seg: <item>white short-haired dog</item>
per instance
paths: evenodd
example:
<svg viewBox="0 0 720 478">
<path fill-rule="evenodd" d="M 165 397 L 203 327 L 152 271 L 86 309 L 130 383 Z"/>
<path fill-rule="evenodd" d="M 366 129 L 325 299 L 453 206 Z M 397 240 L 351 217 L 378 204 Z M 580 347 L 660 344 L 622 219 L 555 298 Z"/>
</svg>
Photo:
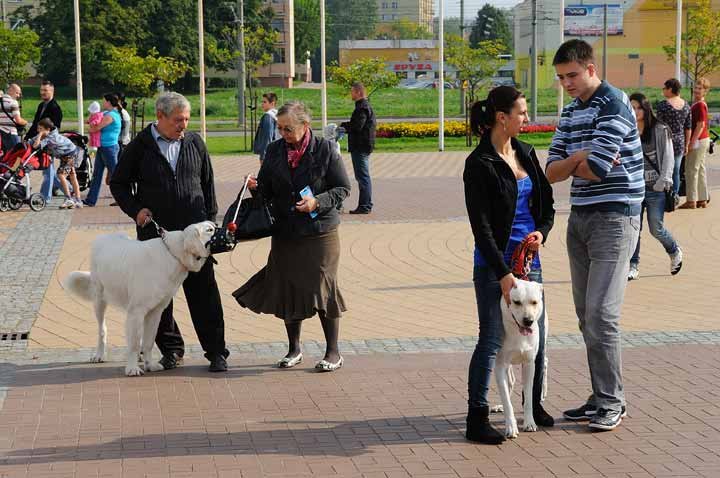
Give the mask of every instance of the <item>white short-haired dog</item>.
<svg viewBox="0 0 720 478">
<path fill-rule="evenodd" d="M 197 272 L 202 268 L 210 254 L 209 242 L 215 231 L 215 226 L 212 222 L 206 221 L 188 226 L 182 231 L 164 232 L 163 237 L 142 241 L 135 240 L 124 234 L 103 235 L 95 239 L 92 245 L 90 272 L 78 271 L 71 272 L 63 281 L 63 287 L 83 299 L 93 302 L 99 329 L 97 348 L 91 362 L 101 362 L 105 360 L 107 330 L 104 315 L 108 304 L 123 308 L 127 313 L 126 325 L 127 355 L 126 376 L 136 376 L 148 371 L 157 371 L 165 369 L 157 362 L 151 362 L 151 352 L 162 313 L 187 277 L 189 272 Z M 138 366 L 139 351 L 143 353 L 144 369 Z"/>
<path fill-rule="evenodd" d="M 512 365 L 521 364 L 524 398 L 524 418 L 523 431 L 533 432 L 538 430 L 533 415 L 532 399 L 533 395 L 533 382 L 535 371 L 535 363 L 540 341 L 545 337 L 540 337 L 538 324 L 543 308 L 543 286 L 539 283 L 520 280 L 516 280 L 516 286 L 510 292 L 510 305 L 501 297 L 501 306 L 504 335 L 502 347 L 497 356 L 495 367 L 496 380 L 505 418 L 505 437 L 516 438 L 518 434 L 518 428 L 511 402 L 511 396 L 514 380 Z"/>
</svg>

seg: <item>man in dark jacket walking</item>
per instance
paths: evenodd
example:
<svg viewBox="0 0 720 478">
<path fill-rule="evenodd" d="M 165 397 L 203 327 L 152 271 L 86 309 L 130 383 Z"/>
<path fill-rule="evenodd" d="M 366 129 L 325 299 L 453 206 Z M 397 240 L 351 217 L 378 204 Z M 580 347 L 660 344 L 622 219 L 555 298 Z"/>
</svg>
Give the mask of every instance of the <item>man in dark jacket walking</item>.
<svg viewBox="0 0 720 478">
<path fill-rule="evenodd" d="M 156 100 L 157 122 L 148 126 L 125 148 L 110 182 L 110 189 L 120 208 L 136 222 L 138 240 L 146 240 L 158 237 L 157 229 L 150 223 L 150 218 L 167 231 L 180 230 L 191 224 L 207 220 L 215 222 L 217 211 L 212 165 L 205 144 L 197 134 L 186 131 L 190 115 L 190 105 L 186 98 L 177 93 L 165 93 Z M 210 362 L 210 372 L 223 372 L 227 370 L 226 359 L 229 353 L 225 346 L 223 312 L 212 260 L 208 260 L 199 272 L 189 274 L 183 286 L 193 324 L 206 357 Z M 174 317 L 172 301 L 163 313 L 155 341 L 163 356 L 160 362 L 167 370 L 181 365 L 184 354 L 184 341 Z"/>
<path fill-rule="evenodd" d="M 39 90 L 41 101 L 37 108 L 32 124 L 25 137 L 26 141 L 37 136 L 39 130 L 37 130 L 39 121 L 45 118 L 49 118 L 58 131 L 60 131 L 63 116 L 62 109 L 54 97 L 54 84 L 48 80 L 43 80 Z M 43 171 L 43 181 L 41 187 L 41 191 L 47 200 L 51 199 L 53 195 L 53 191 L 61 190 L 61 186 L 57 178 L 54 164 L 51 162 L 50 166 Z"/>
<path fill-rule="evenodd" d="M 370 174 L 370 155 L 374 149 L 376 132 L 376 120 L 375 115 L 369 103 L 364 85 L 358 82 L 351 86 L 351 96 L 355 103 L 355 108 L 349 122 L 345 122 L 340 125 L 347 130 L 349 138 L 348 142 L 351 155 L 354 174 L 359 186 L 359 200 L 357 208 L 350 211 L 350 214 L 369 214 L 373 208 L 372 197 L 372 186 Z"/>
</svg>

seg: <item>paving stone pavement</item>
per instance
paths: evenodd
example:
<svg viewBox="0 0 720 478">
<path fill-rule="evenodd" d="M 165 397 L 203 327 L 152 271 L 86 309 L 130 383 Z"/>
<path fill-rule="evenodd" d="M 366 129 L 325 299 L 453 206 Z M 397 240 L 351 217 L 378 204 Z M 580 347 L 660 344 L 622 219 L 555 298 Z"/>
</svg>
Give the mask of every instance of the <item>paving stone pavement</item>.
<svg viewBox="0 0 720 478">
<path fill-rule="evenodd" d="M 521 437 L 501 447 L 477 447 L 462 440 L 468 362 L 478 329 L 471 277 L 472 239 L 466 216 L 460 176 L 466 153 L 377 154 L 372 158 L 376 208 L 370 216 L 343 216 L 340 280 L 350 309 L 342 320 L 341 349 L 347 360 L 345 368 L 328 376 L 309 373 L 325 349 L 318 320 L 309 320 L 303 329 L 304 363 L 295 370 L 279 371 L 269 366 L 287 351 L 282 323 L 273 317 L 258 317 L 239 307 L 229 294 L 266 262 L 269 240 L 242 244 L 231 254 L 221 255 L 216 269 L 224 306 L 231 367 L 228 374 L 208 374 L 181 291 L 176 299 L 176 316 L 188 344 L 185 367 L 134 379 L 123 377 L 124 319 L 121 312 L 109 309 L 109 364 L 87 365 L 97 337 L 91 307 L 65 294 L 59 280 L 72 269 L 88 269 L 89 244 L 100 234 L 123 231 L 133 234 L 131 220 L 110 204 L 106 189 L 97 207 L 80 210 L 0 213 L 0 333 L 29 333 L 28 340 L 0 339 L 0 477 L 117 476 L 129 477 L 314 476 L 402 477 L 409 476 L 580 476 L 585 477 L 720 476 L 720 409 L 717 405 L 719 375 L 714 364 L 720 350 L 720 299 L 714 254 L 720 230 L 719 207 L 668 214 L 665 222 L 686 251 L 681 274 L 670 277 L 667 257 L 657 242 L 644 232 L 641 280 L 629 284 L 623 311 L 624 369 L 631 417 L 614 433 L 590 434 L 584 426 L 560 422 L 557 427 Z M 568 186 L 556 186 L 556 226 L 541 253 L 550 319 L 550 395 L 546 401 L 554 416 L 582 401 L 589 391 L 585 356 L 573 309 L 565 247 Z M 220 207 L 233 201 L 245 173 L 258 169 L 256 157 L 223 157 L 214 159 Z M 720 164 L 712 157 L 709 166 L 711 184 L 720 184 Z M 345 207 L 353 208 L 358 194 L 353 191 Z"/>
</svg>

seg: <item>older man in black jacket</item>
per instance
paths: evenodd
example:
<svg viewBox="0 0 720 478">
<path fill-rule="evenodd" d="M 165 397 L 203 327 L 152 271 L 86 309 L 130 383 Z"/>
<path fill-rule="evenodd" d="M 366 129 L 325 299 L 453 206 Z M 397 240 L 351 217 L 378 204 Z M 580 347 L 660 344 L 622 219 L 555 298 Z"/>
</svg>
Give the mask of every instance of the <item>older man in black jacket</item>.
<svg viewBox="0 0 720 478">
<path fill-rule="evenodd" d="M 374 149 L 376 133 L 376 119 L 367 97 L 365 88 L 362 83 L 356 82 L 351 86 L 351 96 L 355 103 L 355 109 L 352 114 L 350 121 L 341 124 L 348 132 L 348 143 L 355 177 L 358 183 L 359 191 L 359 200 L 357 208 L 350 211 L 350 214 L 369 214 L 373 208 L 372 197 L 372 183 L 370 173 L 370 155 Z"/>
<path fill-rule="evenodd" d="M 190 115 L 190 103 L 179 93 L 164 93 L 156 102 L 157 121 L 143 130 L 124 150 L 110 182 L 111 191 L 120 208 L 136 222 L 138 240 L 147 240 L 158 236 L 156 228 L 148 224 L 151 218 L 166 230 L 181 230 L 191 224 L 207 220 L 214 221 L 217 211 L 212 165 L 205 144 L 197 134 L 186 131 Z M 183 286 L 193 324 L 206 357 L 210 362 L 210 372 L 227 371 L 226 357 L 230 354 L 225 346 L 223 312 L 212 261 L 208 260 L 198 273 L 190 273 Z M 164 357 L 159 361 L 167 370 L 181 365 L 184 352 L 184 342 L 177 324 L 173 318 L 173 302 L 163 313 L 155 341 Z"/>
</svg>

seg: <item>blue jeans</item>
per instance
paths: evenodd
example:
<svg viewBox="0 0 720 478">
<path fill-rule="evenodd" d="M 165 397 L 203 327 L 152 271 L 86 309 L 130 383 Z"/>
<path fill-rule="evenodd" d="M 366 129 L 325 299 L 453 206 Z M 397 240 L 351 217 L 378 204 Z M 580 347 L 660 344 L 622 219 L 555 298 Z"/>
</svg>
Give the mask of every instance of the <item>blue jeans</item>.
<svg viewBox="0 0 720 478">
<path fill-rule="evenodd" d="M 651 235 L 660 242 L 668 254 L 674 254 L 678 249 L 678 245 L 672 235 L 664 226 L 663 220 L 664 218 L 665 192 L 647 191 L 646 189 L 640 217 L 640 226 L 642 231 L 642 223 L 643 213 L 647 210 L 647 220 Z M 636 248 L 632 257 L 630 263 L 636 266 L 640 263 L 640 239 L 638 239 Z"/>
<path fill-rule="evenodd" d="M 86 204 L 93 206 L 96 204 L 99 194 L 103 179 L 104 168 L 107 167 L 109 176 L 112 175 L 117 164 L 117 158 L 119 150 L 119 146 L 116 144 L 112 146 L 102 146 L 98 148 L 95 160 L 93 175 L 89 192 L 86 198 Z"/>
<path fill-rule="evenodd" d="M 359 191 L 358 209 L 365 210 L 371 210 L 373 206 L 372 199 L 372 186 L 370 174 L 370 167 L 369 163 L 370 153 L 355 152 L 351 152 L 351 156 L 354 174 L 355 177 L 358 183 Z"/>
<path fill-rule="evenodd" d="M 43 179 L 41 187 L 41 193 L 45 198 L 49 202 L 52 198 L 52 194 L 55 189 L 60 189 L 61 187 L 56 175 L 56 171 L 54 165 L 55 158 L 52 158 L 50 165 L 47 169 L 43 170 Z"/>
<path fill-rule="evenodd" d="M 497 354 L 502 345 L 504 334 L 500 304 L 502 295 L 499 281 L 492 270 L 487 267 L 474 266 L 473 277 L 477 303 L 479 322 L 479 337 L 470 362 L 468 378 L 468 407 L 479 407 L 488 406 L 488 392 Z M 535 363 L 535 372 L 533 388 L 533 400 L 538 401 L 542 393 L 545 363 L 545 311 L 544 306 L 538 323 L 540 338 L 538 352 Z M 541 269 L 533 269 L 528 276 L 531 281 L 542 283 L 542 274 Z"/>
<path fill-rule="evenodd" d="M 677 195 L 679 194 L 680 182 L 680 170 L 683 154 L 681 153 L 675 155 L 674 159 L 673 176 L 672 175 L 673 183 L 673 189 Z"/>
</svg>

